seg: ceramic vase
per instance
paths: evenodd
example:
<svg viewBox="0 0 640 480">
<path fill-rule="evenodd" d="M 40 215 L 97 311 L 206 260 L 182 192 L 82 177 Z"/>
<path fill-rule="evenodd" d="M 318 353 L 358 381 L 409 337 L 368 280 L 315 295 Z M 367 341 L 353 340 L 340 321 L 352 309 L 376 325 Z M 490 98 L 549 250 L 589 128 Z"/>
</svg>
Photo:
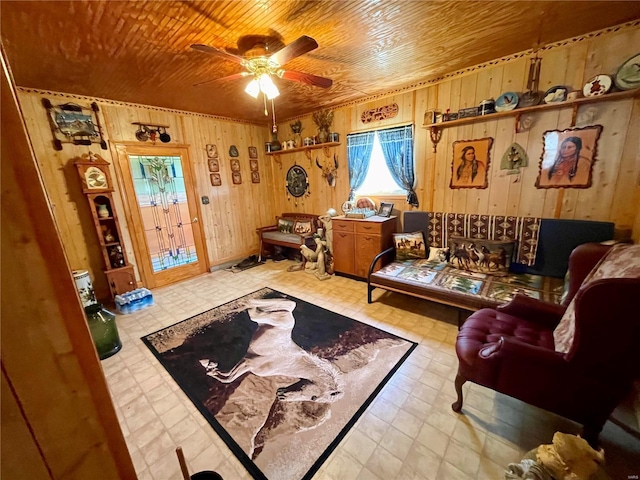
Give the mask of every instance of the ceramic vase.
<svg viewBox="0 0 640 480">
<path fill-rule="evenodd" d="M 110 216 L 109 211 L 106 204 L 100 204 L 98 205 L 97 206 L 97 211 L 98 217 L 102 218 L 106 218 Z"/>
</svg>

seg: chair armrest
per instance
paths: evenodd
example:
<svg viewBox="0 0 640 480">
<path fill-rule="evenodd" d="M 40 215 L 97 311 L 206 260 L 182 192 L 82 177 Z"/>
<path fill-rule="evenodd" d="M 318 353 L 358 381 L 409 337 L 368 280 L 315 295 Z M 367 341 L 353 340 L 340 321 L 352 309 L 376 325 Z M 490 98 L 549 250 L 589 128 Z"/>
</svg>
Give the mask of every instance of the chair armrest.
<svg viewBox="0 0 640 480">
<path fill-rule="evenodd" d="M 507 360 L 506 369 L 510 363 L 515 366 L 517 363 L 540 367 L 563 366 L 567 364 L 564 353 L 533 345 L 522 342 L 515 338 L 509 337 L 500 337 L 499 341 L 481 349 L 479 355 L 484 358 L 497 357 L 501 357 Z"/>
<path fill-rule="evenodd" d="M 395 247 L 390 247 L 375 256 L 372 261 L 369 268 L 367 278 L 369 283 L 370 277 L 378 261 L 380 261 L 384 256 L 388 255 L 392 252 L 395 252 Z M 386 265 L 387 264 L 382 264 L 381 267 Z M 394 257 L 395 259 L 395 254 Z M 391 262 L 386 262 L 389 263 Z"/>
<path fill-rule="evenodd" d="M 271 225 L 273 226 L 262 227 L 256 228 L 256 232 L 261 236 L 263 232 L 268 231 L 273 231 L 278 229 L 277 225 Z"/>
<path fill-rule="evenodd" d="M 532 322 L 546 327 L 552 330 L 558 325 L 566 309 L 566 306 L 556 304 L 535 299 L 522 294 L 516 294 L 516 296 L 509 302 L 496 308 L 500 312 Z"/>
</svg>

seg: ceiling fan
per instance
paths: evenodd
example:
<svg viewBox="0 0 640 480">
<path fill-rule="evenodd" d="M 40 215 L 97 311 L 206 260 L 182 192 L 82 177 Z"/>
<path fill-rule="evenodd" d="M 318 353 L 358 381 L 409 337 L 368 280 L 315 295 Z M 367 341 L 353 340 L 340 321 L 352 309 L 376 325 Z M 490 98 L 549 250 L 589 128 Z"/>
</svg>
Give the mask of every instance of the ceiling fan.
<svg viewBox="0 0 640 480">
<path fill-rule="evenodd" d="M 195 86 L 213 82 L 233 80 L 253 75 L 252 81 L 247 85 L 246 92 L 256 98 L 261 91 L 268 99 L 272 99 L 279 95 L 279 91 L 271 79 L 272 75 L 288 80 L 328 89 L 333 83 L 331 79 L 293 70 L 286 70 L 282 68 L 285 64 L 293 59 L 317 48 L 318 44 L 313 38 L 303 35 L 288 45 L 281 47 L 282 43 L 280 39 L 271 36 L 250 35 L 239 38 L 238 43 L 238 49 L 230 49 L 222 50 L 211 46 L 200 44 L 191 44 L 192 49 L 206 53 L 237 63 L 244 67 L 246 71 L 196 84 Z M 278 51 L 269 55 L 270 46 L 274 46 Z M 236 56 L 235 52 L 241 54 Z"/>
</svg>

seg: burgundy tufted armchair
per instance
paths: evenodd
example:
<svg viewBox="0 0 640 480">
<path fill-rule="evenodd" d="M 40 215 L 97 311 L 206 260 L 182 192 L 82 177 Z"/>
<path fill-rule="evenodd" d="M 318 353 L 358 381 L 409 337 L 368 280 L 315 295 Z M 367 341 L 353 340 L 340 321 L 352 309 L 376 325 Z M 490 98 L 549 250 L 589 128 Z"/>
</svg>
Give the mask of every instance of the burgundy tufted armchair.
<svg viewBox="0 0 640 480">
<path fill-rule="evenodd" d="M 583 435 L 594 447 L 607 418 L 631 388 L 633 379 L 640 376 L 640 278 L 613 278 L 597 280 L 579 288 L 588 274 L 610 248 L 599 244 L 586 244 L 578 247 L 572 252 L 569 263 L 570 285 L 568 296 L 561 306 L 518 295 L 510 302 L 495 309 L 482 309 L 472 314 L 461 327 L 456 342 L 456 352 L 460 363 L 454 385 L 459 399 L 451 405 L 455 412 L 461 412 L 463 402 L 462 387 L 466 381 L 470 381 L 581 423 L 584 427 Z M 570 349 L 565 353 L 555 351 L 553 331 L 575 295 L 575 336 Z"/>
</svg>

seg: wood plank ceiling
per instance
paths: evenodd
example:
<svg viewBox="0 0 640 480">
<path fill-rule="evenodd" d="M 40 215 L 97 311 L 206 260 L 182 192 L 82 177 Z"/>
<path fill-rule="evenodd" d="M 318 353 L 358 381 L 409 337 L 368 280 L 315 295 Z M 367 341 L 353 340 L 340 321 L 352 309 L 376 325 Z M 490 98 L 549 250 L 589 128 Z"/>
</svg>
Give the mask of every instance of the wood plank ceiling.
<svg viewBox="0 0 640 480">
<path fill-rule="evenodd" d="M 0 1 L 1 37 L 17 85 L 222 116 L 267 124 L 262 99 L 255 100 L 243 92 L 248 78 L 193 85 L 243 71 L 239 64 L 190 49 L 192 43 L 208 44 L 219 49 L 238 49 L 238 40 L 249 35 L 271 36 L 268 46 L 272 52 L 305 34 L 315 39 L 320 47 L 287 63 L 285 68 L 331 78 L 334 86 L 324 89 L 276 78 L 281 94 L 276 100 L 278 119 L 286 119 L 324 107 L 334 106 L 362 98 L 405 89 L 454 71 L 549 43 L 640 18 L 640 1 L 394 1 L 308 0 L 186 1 L 148 1 L 75 0 L 71 1 Z"/>
</svg>

